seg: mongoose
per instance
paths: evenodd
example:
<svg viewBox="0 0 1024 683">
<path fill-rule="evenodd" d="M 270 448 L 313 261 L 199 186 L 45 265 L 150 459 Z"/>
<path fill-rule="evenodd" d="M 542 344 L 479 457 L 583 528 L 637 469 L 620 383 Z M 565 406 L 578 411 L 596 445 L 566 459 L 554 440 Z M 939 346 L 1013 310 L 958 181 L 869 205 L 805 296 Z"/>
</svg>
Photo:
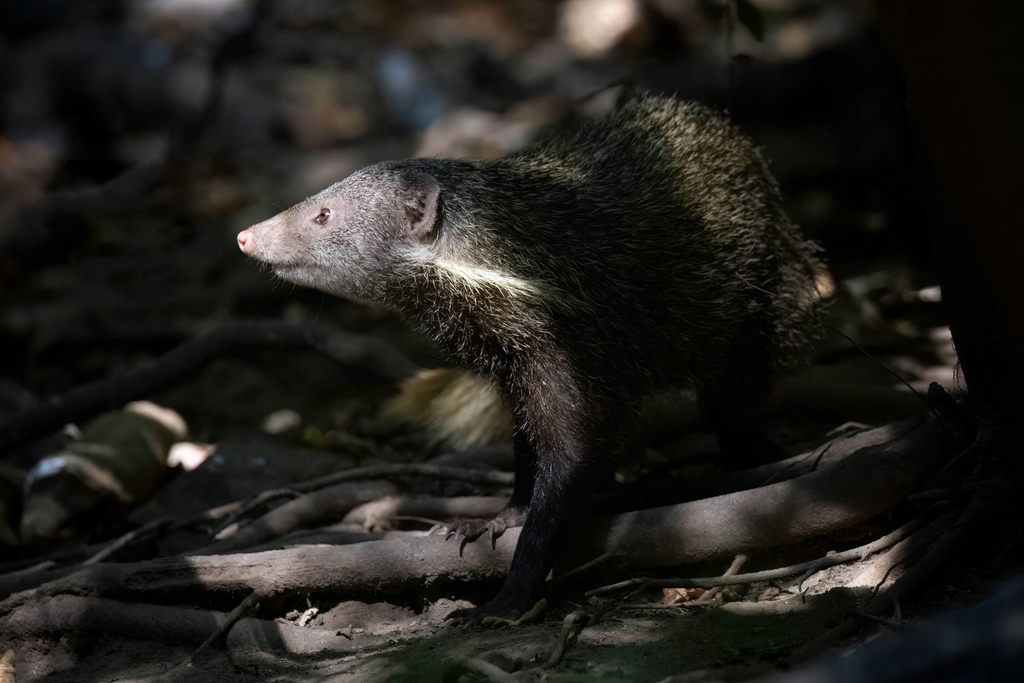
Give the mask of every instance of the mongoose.
<svg viewBox="0 0 1024 683">
<path fill-rule="evenodd" d="M 499 385 L 515 419 L 515 486 L 508 508 L 492 522 L 463 527 L 472 536 L 524 524 L 506 582 L 493 602 L 474 610 L 459 610 L 448 616 L 471 621 L 525 613 L 539 597 L 547 574 L 593 483 L 630 437 L 644 397 L 655 390 L 686 386 L 697 390 L 717 432 L 723 453 L 740 455 L 771 446 L 754 423 L 754 412 L 776 375 L 794 364 L 805 352 L 815 329 L 817 252 L 784 213 L 779 188 L 754 145 L 722 117 L 701 105 L 647 96 L 504 158 L 486 161 L 412 159 L 374 164 L 237 236 L 243 253 L 270 264 L 279 277 L 359 302 L 381 304 L 401 314 L 435 339 L 456 362 Z"/>
</svg>

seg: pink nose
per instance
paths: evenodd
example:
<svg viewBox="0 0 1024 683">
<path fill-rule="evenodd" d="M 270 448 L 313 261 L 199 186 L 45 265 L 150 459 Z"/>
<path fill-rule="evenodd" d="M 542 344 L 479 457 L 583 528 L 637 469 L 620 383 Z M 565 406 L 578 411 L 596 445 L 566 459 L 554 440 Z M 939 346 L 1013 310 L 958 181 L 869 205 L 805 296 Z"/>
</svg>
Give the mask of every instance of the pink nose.
<svg viewBox="0 0 1024 683">
<path fill-rule="evenodd" d="M 248 230 L 244 230 L 238 234 L 237 239 L 238 244 L 242 252 L 247 255 L 250 255 L 252 244 L 252 233 Z"/>
</svg>

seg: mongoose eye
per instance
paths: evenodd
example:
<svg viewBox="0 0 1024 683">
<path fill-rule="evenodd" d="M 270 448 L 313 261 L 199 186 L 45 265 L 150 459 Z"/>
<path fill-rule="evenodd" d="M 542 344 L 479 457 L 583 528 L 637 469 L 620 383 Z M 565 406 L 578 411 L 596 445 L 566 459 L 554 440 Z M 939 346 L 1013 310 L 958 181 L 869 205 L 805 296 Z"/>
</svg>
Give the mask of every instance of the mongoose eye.
<svg viewBox="0 0 1024 683">
<path fill-rule="evenodd" d="M 327 208 L 322 208 L 317 217 L 313 219 L 317 223 L 323 225 L 330 219 L 331 215 L 331 210 Z"/>
</svg>

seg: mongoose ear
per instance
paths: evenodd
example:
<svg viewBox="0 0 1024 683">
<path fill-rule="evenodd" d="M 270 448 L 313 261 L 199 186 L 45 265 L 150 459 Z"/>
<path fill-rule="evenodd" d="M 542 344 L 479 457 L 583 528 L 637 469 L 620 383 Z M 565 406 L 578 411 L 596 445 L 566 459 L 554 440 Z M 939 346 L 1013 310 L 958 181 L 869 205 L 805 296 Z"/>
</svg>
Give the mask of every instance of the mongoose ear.
<svg viewBox="0 0 1024 683">
<path fill-rule="evenodd" d="M 418 172 L 406 178 L 406 195 L 404 199 L 404 218 L 406 229 L 410 235 L 422 239 L 433 235 L 436 229 L 439 217 L 439 208 L 440 186 L 434 177 L 425 173 Z"/>
</svg>

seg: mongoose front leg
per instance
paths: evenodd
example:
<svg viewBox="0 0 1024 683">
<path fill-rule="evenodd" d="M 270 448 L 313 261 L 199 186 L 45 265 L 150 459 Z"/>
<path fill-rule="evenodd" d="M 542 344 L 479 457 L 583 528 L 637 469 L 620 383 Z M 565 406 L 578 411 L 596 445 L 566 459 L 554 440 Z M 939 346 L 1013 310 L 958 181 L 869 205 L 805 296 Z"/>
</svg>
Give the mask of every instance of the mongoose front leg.
<svg viewBox="0 0 1024 683">
<path fill-rule="evenodd" d="M 562 382 L 543 381 L 530 386 L 523 401 L 523 420 L 517 432 L 528 436 L 536 455 L 533 471 L 533 485 L 526 516 L 505 584 L 494 599 L 483 607 L 455 611 L 446 618 L 481 624 L 486 617 L 516 618 L 531 609 L 543 594 L 544 583 L 571 526 L 575 522 L 590 491 L 598 453 L 595 424 L 602 424 L 594 418 L 597 413 L 571 379 L 571 375 L 562 359 L 556 357 L 536 369 L 538 377 L 561 376 Z"/>
<path fill-rule="evenodd" d="M 452 612 L 446 618 L 470 624 L 481 624 L 485 618 L 493 616 L 508 619 L 515 619 L 527 612 L 542 597 L 545 579 L 554 562 L 583 499 L 580 488 L 572 484 L 572 477 L 567 469 L 542 467 L 537 478 L 525 523 L 521 532 L 506 582 L 495 598 L 489 603 L 479 608 L 463 609 Z"/>
<path fill-rule="evenodd" d="M 477 518 L 460 520 L 448 526 L 446 538 L 462 539 L 463 544 L 474 541 L 489 531 L 493 544 L 508 528 L 524 526 L 533 493 L 537 465 L 535 450 L 523 430 L 517 430 L 514 439 L 514 470 L 515 478 L 512 495 L 505 509 L 491 520 L 484 520 Z"/>
</svg>

